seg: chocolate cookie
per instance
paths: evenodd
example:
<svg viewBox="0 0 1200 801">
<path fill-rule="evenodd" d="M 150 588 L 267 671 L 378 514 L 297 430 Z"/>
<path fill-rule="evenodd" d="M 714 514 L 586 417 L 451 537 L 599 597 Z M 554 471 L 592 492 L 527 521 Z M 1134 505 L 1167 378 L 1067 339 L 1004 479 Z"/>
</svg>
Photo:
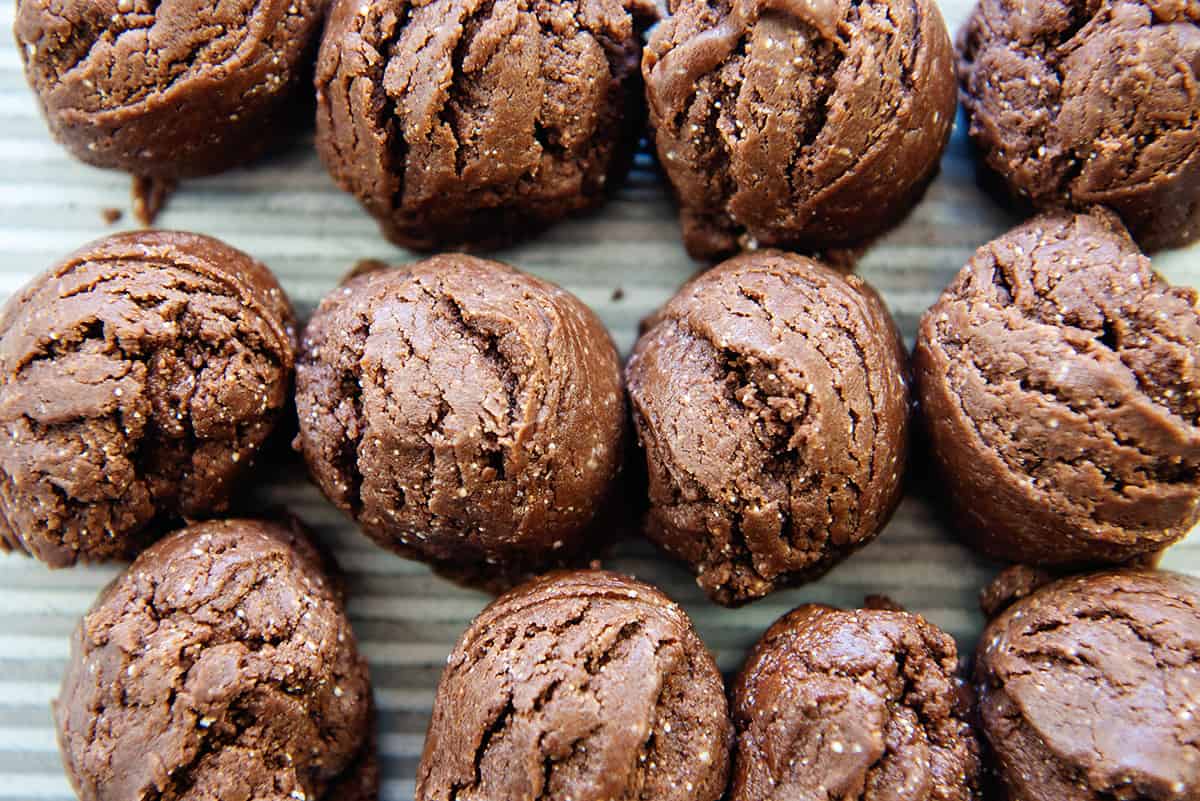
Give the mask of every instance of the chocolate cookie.
<svg viewBox="0 0 1200 801">
<path fill-rule="evenodd" d="M 358 198 L 394 243 L 415 249 L 510 242 L 568 215 L 601 203 L 607 183 L 625 173 L 640 126 L 639 36 L 632 14 L 653 15 L 652 0 L 507 0 L 503 2 L 440 0 L 413 4 L 405 0 L 335 0 L 323 39 L 317 68 L 317 147 L 338 185 Z"/>
<path fill-rule="evenodd" d="M 934 455 L 964 535 L 989 557 L 1035 565 L 1074 565 L 1121 562 L 1159 550 L 1185 535 L 1200 518 L 1200 306 L 1194 290 L 1170 287 L 1154 271 L 1113 214 L 1056 212 L 1034 219 L 980 249 L 922 321 L 914 358 L 920 397 Z"/>
<path fill-rule="evenodd" d="M 61 693 L 54 706 L 61 750 L 69 779 L 82 801 L 137 801 L 141 799 L 292 799 L 366 801 L 376 796 L 377 772 L 373 750 L 371 689 L 365 661 L 359 657 L 341 597 L 320 569 L 321 559 L 302 533 L 273 524 L 240 519 L 195 525 L 167 537 L 144 552 L 100 597 L 76 631 Z"/>
<path fill-rule="evenodd" d="M 1195 801 L 1200 781 L 1200 580 L 1175 574 L 1144 571 L 1122 571 L 1072 578 L 1057 582 L 1014 604 L 986 628 L 975 660 L 982 727 L 1010 801 L 1107 801 L 1111 799 L 1141 799 L 1157 801 Z"/>
<path fill-rule="evenodd" d="M 637 433 L 647 461 L 651 508 L 646 521 L 646 536 L 692 567 L 702 588 L 718 603 L 735 605 L 763 597 L 773 590 L 815 578 L 872 538 L 884 527 L 899 501 L 906 453 L 909 406 L 905 354 L 895 328 L 879 296 L 857 277 L 846 278 L 810 259 L 776 252 L 762 252 L 735 257 L 687 284 L 649 323 L 626 368 Z"/>
<path fill-rule="evenodd" d="M 439 684 L 431 722 L 417 776 L 416 801 L 436 801 L 541 798 L 580 801 L 715 801 L 724 795 L 733 735 L 720 672 L 683 611 L 654 588 L 609 572 L 583 571 L 553 574 L 526 584 L 497 600 L 474 621 L 451 654 Z"/>
<path fill-rule="evenodd" d="M 1054 0 L 982 0 L 961 34 L 958 69 L 972 137 L 988 166 L 1003 178 L 1012 192 L 1040 207 L 1106 205 L 1118 211 L 1142 246 L 1150 250 L 1184 244 L 1200 236 L 1200 95 L 1194 86 L 1200 57 L 1200 8 L 1193 3 L 1161 3 L 1138 0 L 1092 0 L 1083 3 Z"/>
<path fill-rule="evenodd" d="M 83 162 L 162 180 L 216 173 L 256 157 L 275 139 L 271 134 L 284 123 L 291 98 L 310 60 L 327 0 L 234 0 L 218 3 L 196 0 L 161 3 L 150 0 L 18 0 L 14 30 L 28 77 L 55 137 Z"/>
<path fill-rule="evenodd" d="M 620 463 L 625 413 L 617 354 L 599 319 L 576 298 L 558 287 L 498 263 L 461 255 L 435 257 L 403 268 L 373 270 L 350 280 L 322 302 L 306 330 L 296 379 L 300 433 L 297 442 L 320 489 L 382 546 L 424 561 L 469 584 L 502 585 L 574 555 L 585 545 L 585 532 L 612 484 Z"/>
<path fill-rule="evenodd" d="M 0 550 L 24 551 L 56 567 L 86 561 L 131 557 L 174 519 L 203 517 L 222 510 L 276 421 L 289 393 L 293 360 L 292 314 L 288 301 L 268 269 L 245 254 L 211 238 L 176 231 L 118 234 L 85 246 L 18 292 L 0 314 Z"/>
<path fill-rule="evenodd" d="M 672 15 L 651 34 L 642 65 L 659 158 L 679 201 L 685 245 L 694 258 L 709 259 L 760 246 L 815 250 L 860 244 L 900 221 L 919 197 L 935 171 L 954 122 L 956 104 L 952 45 L 936 4 L 930 0 L 718 0 L 670 0 Z"/>
<path fill-rule="evenodd" d="M 733 710 L 738 739 L 730 801 L 765 801 L 784 798 L 967 801 L 979 798 L 980 759 L 978 742 L 968 722 L 972 712 L 963 681 L 957 675 L 957 649 L 951 637 L 919 616 L 900 611 L 842 610 L 807 604 L 778 620 L 755 646 L 733 689 Z"/>
</svg>

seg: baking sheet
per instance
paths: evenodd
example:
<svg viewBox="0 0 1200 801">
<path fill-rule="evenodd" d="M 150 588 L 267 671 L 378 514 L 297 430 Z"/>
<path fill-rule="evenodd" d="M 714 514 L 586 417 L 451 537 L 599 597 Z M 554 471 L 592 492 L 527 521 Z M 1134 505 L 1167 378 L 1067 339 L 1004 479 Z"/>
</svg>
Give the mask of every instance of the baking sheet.
<svg viewBox="0 0 1200 801">
<path fill-rule="evenodd" d="M 285 505 L 304 519 L 336 551 L 351 586 L 350 615 L 371 667 L 380 714 L 383 800 L 406 801 L 413 797 L 413 780 L 439 671 L 460 632 L 487 601 L 487 596 L 455 587 L 373 546 L 319 496 L 294 461 L 261 465 L 256 478 L 263 483 L 244 508 Z M 685 605 L 725 672 L 737 670 L 747 648 L 777 616 L 805 601 L 855 605 L 868 593 L 884 593 L 953 633 L 963 650 L 971 648 L 983 622 L 976 608 L 977 591 L 999 568 L 970 555 L 937 520 L 937 494 L 915 488 L 881 538 L 815 585 L 780 593 L 742 610 L 724 610 L 706 602 L 686 571 L 661 559 L 645 543 L 625 542 L 605 564 L 656 583 Z M 159 225 L 215 235 L 267 262 L 304 316 L 357 260 L 374 258 L 403 263 L 409 255 L 389 245 L 353 200 L 336 190 L 313 153 L 311 132 L 303 132 L 284 153 L 252 168 L 188 183 L 174 196 Z M 129 178 L 74 163 L 49 137 L 25 81 L 10 34 L 15 4 L 0 0 L 0 266 L 0 296 L 4 296 L 88 240 L 134 225 L 129 209 Z M 49 709 L 68 650 L 68 635 L 103 585 L 118 572 L 112 567 L 50 571 L 30 559 L 0 556 L 0 799 L 67 801 L 73 797 L 59 761 Z M 664 188 L 649 160 L 643 157 L 618 197 L 594 215 L 560 225 L 530 243 L 492 255 L 567 287 L 597 311 L 627 354 L 640 319 L 671 295 L 697 267 L 685 254 Z M 868 252 L 858 272 L 882 292 L 910 344 L 919 318 L 976 247 L 1018 221 L 978 188 L 960 119 L 940 176 L 911 218 Z M 1156 256 L 1155 265 L 1172 281 L 1200 286 L 1200 247 Z M 1200 575 L 1200 533 L 1169 551 L 1163 566 Z M 963 0 L 949 0 L 941 8 L 954 32 L 970 10 Z M 124 220 L 111 227 L 101 217 L 105 208 L 124 209 Z"/>
</svg>

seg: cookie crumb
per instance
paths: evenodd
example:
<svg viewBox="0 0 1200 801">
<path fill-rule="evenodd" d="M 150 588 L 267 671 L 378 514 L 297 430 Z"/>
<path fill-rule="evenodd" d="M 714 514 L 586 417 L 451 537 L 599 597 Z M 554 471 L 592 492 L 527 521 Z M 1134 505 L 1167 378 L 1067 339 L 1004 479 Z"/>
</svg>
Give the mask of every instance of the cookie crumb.
<svg viewBox="0 0 1200 801">
<path fill-rule="evenodd" d="M 364 259 L 356 262 L 339 283 L 344 284 L 356 278 L 370 273 L 389 268 L 389 264 L 383 261 L 376 259 Z"/>
<path fill-rule="evenodd" d="M 991 582 L 980 591 L 979 604 L 981 611 L 989 618 L 994 617 L 1015 602 L 1030 595 L 1038 589 L 1054 581 L 1058 576 L 1050 571 L 1026 565 L 1014 565 L 1005 569 Z"/>
<path fill-rule="evenodd" d="M 158 216 L 166 206 L 171 196 L 177 187 L 178 182 L 172 179 L 151 178 L 142 176 L 134 176 L 132 184 L 132 190 L 133 212 L 135 217 L 143 227 L 153 227 Z"/>
<path fill-rule="evenodd" d="M 902 612 L 906 611 L 904 607 L 885 594 L 872 594 L 865 597 L 864 602 L 864 608 L 876 611 L 887 611 Z"/>
</svg>

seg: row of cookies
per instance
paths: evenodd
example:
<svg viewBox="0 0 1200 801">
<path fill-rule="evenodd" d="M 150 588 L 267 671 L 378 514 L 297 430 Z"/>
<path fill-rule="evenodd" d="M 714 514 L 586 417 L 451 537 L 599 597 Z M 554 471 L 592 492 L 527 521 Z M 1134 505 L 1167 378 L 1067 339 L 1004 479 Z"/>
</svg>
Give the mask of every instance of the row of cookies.
<svg viewBox="0 0 1200 801">
<path fill-rule="evenodd" d="M 1177 574 L 1137 570 L 1090 574 L 1048 583 L 1028 572 L 1005 573 L 986 596 L 992 619 L 976 651 L 973 684 L 963 680 L 954 639 L 923 618 L 875 597 L 860 611 L 805 605 L 779 619 L 755 645 L 727 694 L 722 676 L 685 612 L 654 587 L 617 574 L 592 570 L 553 572 L 518 587 L 489 605 L 463 634 L 443 670 L 416 779 L 415 800 L 490 799 L 749 801 L 788 798 L 976 800 L 995 787 L 1011 801 L 1100 801 L 1117 797 L 1190 801 L 1200 786 L 1196 687 L 1200 679 L 1200 582 Z M 232 520 L 195 525 L 148 548 L 102 595 L 78 628 L 55 713 L 64 762 L 82 801 L 175 798 L 371 801 L 378 791 L 371 683 L 345 616 L 337 570 L 296 525 Z"/>
<path fill-rule="evenodd" d="M 712 259 L 757 246 L 816 251 L 862 245 L 903 218 L 933 176 L 956 119 L 956 54 L 936 5 L 929 0 L 787 2 L 676 0 L 642 47 L 642 29 L 659 15 L 650 0 L 545 0 L 408 2 L 401 0 L 277 0 L 220 4 L 183 0 L 161 5 L 150 0 L 21 0 L 14 28 L 28 75 L 54 135 L 82 160 L 161 182 L 221 171 L 259 156 L 307 110 L 298 93 L 320 39 L 315 72 L 317 147 L 335 180 L 376 216 L 389 239 L 411 248 L 434 249 L 510 241 L 600 202 L 628 167 L 647 109 L 659 158 L 680 205 L 684 242 L 694 257 Z M 1039 207 L 1105 205 L 1117 211 L 1146 249 L 1183 245 L 1200 234 L 1200 102 L 1194 89 L 1200 22 L 1191 4 L 1112 0 L 1087 4 L 983 0 L 963 31 L 957 57 L 957 75 L 981 157 L 1015 195 Z"/>
<path fill-rule="evenodd" d="M 1069 569 L 1149 557 L 1184 536 L 1200 517 L 1200 312 L 1195 291 L 1163 282 L 1111 212 L 1040 216 L 980 249 L 922 321 L 911 367 L 882 300 L 859 277 L 842 275 L 809 258 L 769 250 L 739 256 L 695 278 L 649 320 L 624 370 L 603 325 L 581 301 L 554 285 L 495 262 L 462 255 L 439 256 L 401 268 L 373 265 L 329 293 L 298 338 L 286 297 L 264 266 L 226 245 L 194 234 L 154 232 L 117 235 L 85 247 L 14 295 L 0 318 L 0 546 L 32 554 L 53 566 L 131 556 L 179 520 L 219 515 L 294 396 L 299 428 L 295 441 L 321 491 L 381 545 L 467 583 L 494 588 L 589 557 L 608 540 L 599 511 L 648 497 L 645 535 L 693 569 L 702 588 L 717 602 L 733 606 L 817 577 L 880 533 L 902 496 L 914 402 L 961 534 L 989 558 Z M 628 429 L 625 384 L 647 482 L 618 484 Z"/>
</svg>

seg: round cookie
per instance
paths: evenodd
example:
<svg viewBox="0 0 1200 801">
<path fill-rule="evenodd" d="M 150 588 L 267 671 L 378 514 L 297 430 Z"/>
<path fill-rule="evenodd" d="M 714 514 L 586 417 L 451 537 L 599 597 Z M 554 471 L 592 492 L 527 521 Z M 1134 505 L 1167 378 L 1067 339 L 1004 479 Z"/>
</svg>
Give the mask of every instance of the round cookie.
<svg viewBox="0 0 1200 801">
<path fill-rule="evenodd" d="M 212 238 L 180 232 L 121 233 L 85 246 L 14 294 L 0 315 L 0 549 L 26 552 L 55 567 L 90 561 L 131 557 L 173 520 L 221 512 L 287 403 L 294 357 L 292 313 L 286 297 L 265 265 Z"/>
<path fill-rule="evenodd" d="M 717 602 L 733 606 L 763 597 L 776 589 L 813 579 L 877 535 L 899 503 L 907 448 L 908 396 L 905 353 L 895 328 L 879 296 L 857 277 L 846 278 L 809 258 L 766 251 L 736 257 L 693 280 L 650 320 L 627 365 L 627 381 L 639 440 L 646 456 L 651 507 L 646 522 L 646 536 L 694 569 L 700 586 Z"/>
<path fill-rule="evenodd" d="M 738 739 L 729 801 L 766 801 L 783 798 L 889 799 L 936 799 L 940 801 L 972 801 L 980 797 L 980 748 L 969 723 L 971 711 L 963 681 L 957 675 L 957 649 L 951 637 L 921 617 L 901 611 L 863 610 L 847 611 L 807 604 L 778 620 L 755 646 L 733 688 L 733 714 Z"/>
<path fill-rule="evenodd" d="M 639 62 L 642 42 L 633 15 L 647 18 L 655 14 L 652 0 L 503 0 L 499 2 L 441 0 L 412 4 L 406 0 L 335 0 L 321 46 L 317 70 L 317 148 L 338 185 L 358 198 L 393 243 L 416 249 L 502 244 L 525 236 L 569 214 L 600 204 L 608 184 L 620 179 L 627 168 L 641 127 Z"/>
<path fill-rule="evenodd" d="M 1016 195 L 1040 207 L 1106 205 L 1117 211 L 1144 249 L 1152 250 L 1182 245 L 1200 237 L 1200 95 L 1194 87 L 1200 59 L 1200 7 L 1193 3 L 1159 3 L 1146 0 L 1095 0 L 1083 4 L 1053 0 L 981 0 L 960 36 L 958 69 L 963 103 L 970 119 L 970 134 L 984 159 Z"/>
<path fill-rule="evenodd" d="M 1032 220 L 980 249 L 922 320 L 914 355 L 914 367 L 932 452 L 963 534 L 987 557 L 1042 566 L 1121 562 L 1161 550 L 1185 535 L 1200 518 L 1200 306 L 1194 290 L 1171 287 L 1157 275 L 1113 214 L 1056 212 Z"/>
<path fill-rule="evenodd" d="M 525 574 L 571 558 L 586 545 L 586 529 L 606 497 L 620 465 L 625 412 L 617 352 L 599 320 L 578 299 L 558 287 L 493 261 L 448 254 L 396 269 L 377 269 L 351 279 L 322 302 L 306 329 L 297 372 L 298 447 L 320 489 L 382 546 L 424 561 L 466 583 L 489 586 L 510 584 Z"/>
<path fill-rule="evenodd" d="M 1112 572 L 1065 579 L 1016 602 L 986 628 L 975 660 L 982 729 L 1010 801 L 1106 801 L 1117 798 L 1192 801 L 1200 780 L 1200 581 L 1182 575 L 1138 570 Z"/>
<path fill-rule="evenodd" d="M 38 98 L 54 136 L 79 159 L 95 166 L 118 169 L 143 177 L 167 180 L 219 172 L 257 157 L 274 139 L 271 132 L 284 126 L 293 95 L 310 60 L 327 0 L 235 0 L 218 4 L 196 0 L 18 0 L 14 30 L 29 82 Z"/>
<path fill-rule="evenodd" d="M 643 58 L 643 74 L 658 154 L 678 200 L 685 244 L 693 258 L 712 259 L 760 246 L 813 251 L 861 244 L 898 222 L 918 199 L 936 170 L 954 121 L 956 107 L 953 48 L 936 4 L 930 0 L 907 3 L 896 0 L 671 0 L 672 15 L 653 31 Z"/>
<path fill-rule="evenodd" d="M 105 590 L 76 630 L 62 688 L 54 707 L 60 745 L 68 777 L 82 801 L 135 801 L 146 798 L 370 801 L 377 793 L 377 768 L 373 742 L 371 689 L 365 661 L 359 657 L 340 593 L 321 570 L 322 559 L 302 533 L 274 524 L 243 519 L 199 524 L 174 533 L 148 549 Z"/>
<path fill-rule="evenodd" d="M 717 801 L 725 792 L 733 735 L 721 675 L 685 613 L 655 588 L 615 574 L 596 570 L 552 574 L 521 586 L 493 603 L 473 622 L 449 658 L 440 683 L 417 777 L 416 800 L 543 798 L 579 801 Z"/>
</svg>

